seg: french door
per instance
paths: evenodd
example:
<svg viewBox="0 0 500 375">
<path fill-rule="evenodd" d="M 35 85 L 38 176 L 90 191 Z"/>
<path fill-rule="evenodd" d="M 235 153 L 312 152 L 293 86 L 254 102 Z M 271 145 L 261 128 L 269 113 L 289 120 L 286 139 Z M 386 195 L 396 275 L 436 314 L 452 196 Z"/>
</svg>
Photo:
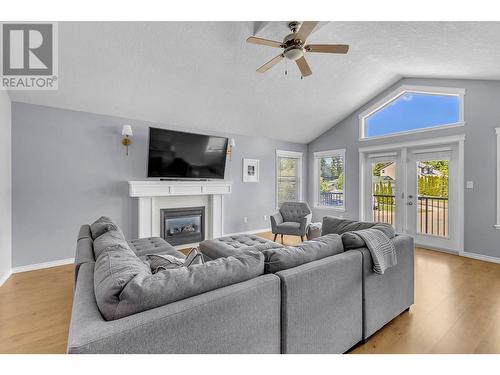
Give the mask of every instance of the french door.
<svg viewBox="0 0 500 375">
<path fill-rule="evenodd" d="M 397 232 L 406 233 L 414 237 L 416 244 L 423 247 L 455 251 L 461 250 L 458 197 L 460 192 L 458 154 L 458 146 L 453 144 L 439 147 L 407 147 L 393 150 L 383 153 L 366 153 L 363 164 L 364 186 L 363 219 L 391 224 Z"/>
</svg>

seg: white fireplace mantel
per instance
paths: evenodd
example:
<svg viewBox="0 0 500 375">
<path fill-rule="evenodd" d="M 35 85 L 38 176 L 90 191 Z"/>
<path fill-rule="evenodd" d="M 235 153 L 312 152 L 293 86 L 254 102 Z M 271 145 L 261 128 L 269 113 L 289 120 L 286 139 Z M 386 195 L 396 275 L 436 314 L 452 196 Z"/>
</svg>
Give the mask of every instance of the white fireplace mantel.
<svg viewBox="0 0 500 375">
<path fill-rule="evenodd" d="M 141 238 L 153 236 L 153 233 L 157 232 L 153 227 L 153 223 L 155 223 L 154 216 L 158 214 L 155 210 L 154 200 L 159 197 L 200 196 L 208 196 L 210 208 L 210 231 L 206 232 L 208 238 L 216 238 L 222 236 L 223 226 L 223 196 L 227 194 L 231 194 L 232 183 L 228 181 L 167 181 L 149 180 L 151 181 L 129 181 L 129 193 L 130 197 L 138 198 L 138 236 Z"/>
</svg>

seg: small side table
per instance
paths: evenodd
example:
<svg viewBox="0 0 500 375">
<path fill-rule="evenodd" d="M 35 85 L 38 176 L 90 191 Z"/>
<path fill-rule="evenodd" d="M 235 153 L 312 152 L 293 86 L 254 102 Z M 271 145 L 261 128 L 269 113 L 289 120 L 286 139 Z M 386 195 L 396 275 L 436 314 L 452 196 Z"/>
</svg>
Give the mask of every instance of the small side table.
<svg viewBox="0 0 500 375">
<path fill-rule="evenodd" d="M 306 231 L 306 235 L 308 240 L 310 240 L 321 236 L 321 232 L 322 224 L 321 222 L 318 222 L 314 223 L 310 223 Z"/>
</svg>

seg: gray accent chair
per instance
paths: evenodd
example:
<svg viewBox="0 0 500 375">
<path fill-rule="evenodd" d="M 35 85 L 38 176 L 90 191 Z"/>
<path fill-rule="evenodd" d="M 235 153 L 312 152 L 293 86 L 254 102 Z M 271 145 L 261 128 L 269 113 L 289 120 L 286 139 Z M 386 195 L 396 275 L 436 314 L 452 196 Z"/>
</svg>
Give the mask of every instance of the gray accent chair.
<svg viewBox="0 0 500 375">
<path fill-rule="evenodd" d="M 304 202 L 284 202 L 277 213 L 271 215 L 271 220 L 272 232 L 274 235 L 274 241 L 276 241 L 277 235 L 280 234 L 283 243 L 283 235 L 291 235 L 300 236 L 302 241 L 303 241 L 306 234 L 307 228 L 311 221 L 312 217 L 312 212 L 308 204 Z"/>
</svg>

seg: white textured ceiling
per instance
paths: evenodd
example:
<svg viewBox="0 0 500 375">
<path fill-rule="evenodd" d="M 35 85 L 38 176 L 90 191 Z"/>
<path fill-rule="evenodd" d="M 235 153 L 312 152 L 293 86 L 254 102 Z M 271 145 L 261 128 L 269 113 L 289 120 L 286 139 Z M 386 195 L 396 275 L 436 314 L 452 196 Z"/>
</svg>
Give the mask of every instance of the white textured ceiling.
<svg viewBox="0 0 500 375">
<path fill-rule="evenodd" d="M 255 69 L 278 54 L 280 50 L 245 43 L 245 39 L 256 32 L 259 37 L 280 40 L 287 33 L 286 22 L 174 22 L 150 23 L 72 22 L 59 24 L 59 89 L 55 91 L 13 91 L 9 93 L 13 101 L 17 101 L 216 131 L 263 136 L 303 143 L 307 143 L 338 122 L 383 89 L 405 76 L 420 77 L 500 79 L 500 23 L 454 22 L 343 22 L 321 23 L 309 39 L 310 43 L 348 43 L 351 47 L 348 55 L 307 54 L 314 75 L 301 80 L 297 67 L 288 62 L 288 76 L 284 75 L 285 62 L 279 64 L 265 74 L 256 74 Z"/>
</svg>

